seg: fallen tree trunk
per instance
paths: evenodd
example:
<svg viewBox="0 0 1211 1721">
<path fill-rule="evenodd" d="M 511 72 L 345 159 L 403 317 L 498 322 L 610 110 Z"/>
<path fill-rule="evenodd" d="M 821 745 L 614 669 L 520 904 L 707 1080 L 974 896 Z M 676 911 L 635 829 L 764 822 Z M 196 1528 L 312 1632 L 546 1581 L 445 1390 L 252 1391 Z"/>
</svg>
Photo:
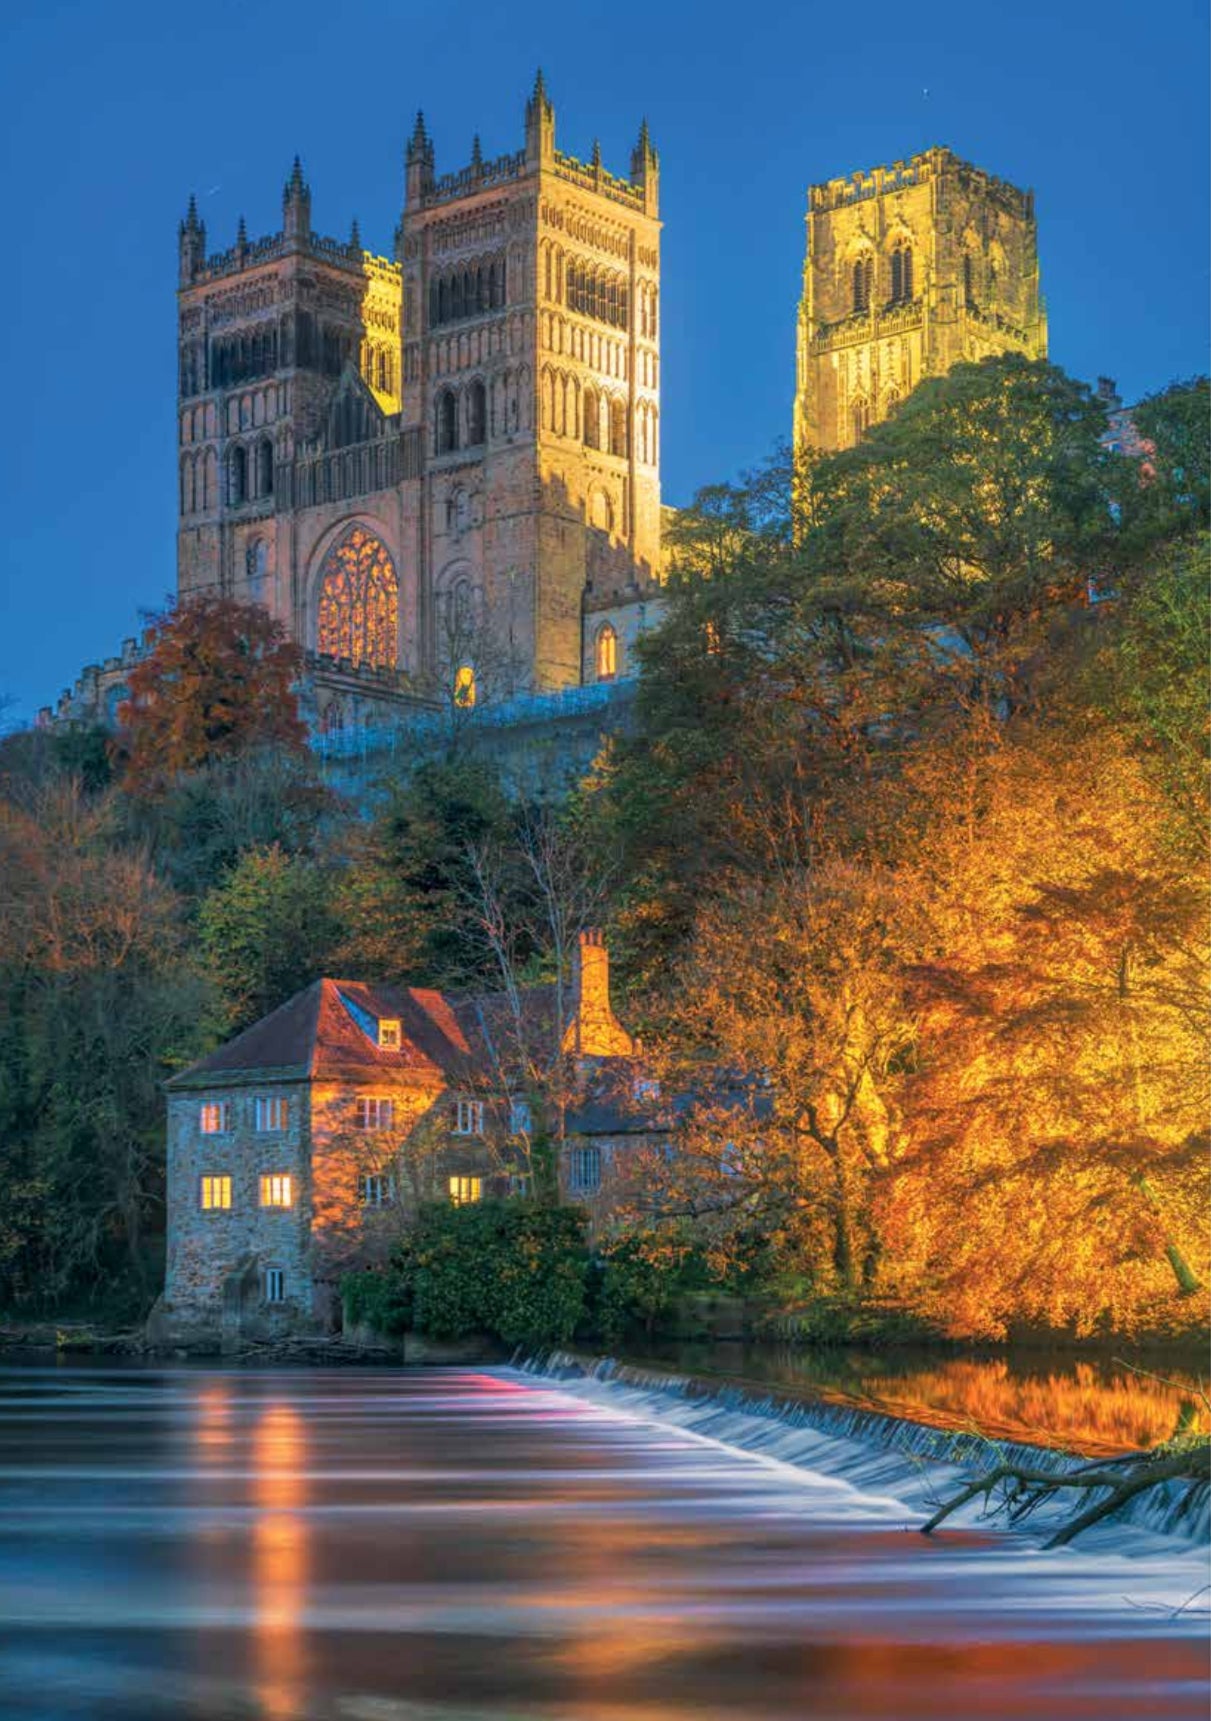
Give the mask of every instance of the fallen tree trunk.
<svg viewBox="0 0 1211 1721">
<path fill-rule="evenodd" d="M 1071 1491 L 1089 1502 L 1055 1532 L 1045 1546 L 1050 1549 L 1068 1544 L 1088 1528 L 1120 1511 L 1131 1500 L 1150 1489 L 1175 1480 L 1189 1485 L 1178 1509 L 1178 1515 L 1190 1508 L 1199 1492 L 1211 1484 L 1211 1439 L 1204 1436 L 1169 1444 L 1152 1452 L 1119 1459 L 1101 1460 L 1058 1471 L 1038 1469 L 1014 1462 L 1001 1462 L 978 1477 L 942 1506 L 921 1530 L 929 1535 L 956 1511 L 982 1494 L 992 1513 L 1003 1512 L 1012 1524 L 1022 1521 L 1046 1501 Z M 1001 1494 L 993 1506 L 993 1495 Z"/>
</svg>

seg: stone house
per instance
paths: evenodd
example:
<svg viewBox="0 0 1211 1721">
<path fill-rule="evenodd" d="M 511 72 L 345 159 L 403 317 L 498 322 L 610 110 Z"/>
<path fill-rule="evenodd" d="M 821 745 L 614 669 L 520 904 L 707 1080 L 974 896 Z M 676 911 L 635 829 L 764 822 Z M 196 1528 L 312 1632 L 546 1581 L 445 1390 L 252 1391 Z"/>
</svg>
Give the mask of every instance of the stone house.
<svg viewBox="0 0 1211 1721">
<path fill-rule="evenodd" d="M 542 1059 L 517 1057 L 507 1001 L 500 994 L 449 998 L 434 990 L 322 978 L 168 1083 L 166 1287 L 151 1320 L 154 1339 L 198 1346 L 330 1328 L 336 1321 L 339 1280 L 349 1269 L 383 1260 L 402 1224 L 422 1201 L 468 1202 L 502 1196 L 524 1185 L 537 1096 L 532 1072 Z M 528 988 L 522 999 L 526 1030 L 538 1038 L 557 1032 L 551 1068 L 563 1072 L 560 1182 L 569 1198 L 584 1202 L 600 1222 L 615 1158 L 635 1136 L 623 1096 L 645 1097 L 634 1042 L 614 1017 L 610 1002 L 608 953 L 599 932 L 582 933 L 562 1012 L 553 987 Z"/>
</svg>

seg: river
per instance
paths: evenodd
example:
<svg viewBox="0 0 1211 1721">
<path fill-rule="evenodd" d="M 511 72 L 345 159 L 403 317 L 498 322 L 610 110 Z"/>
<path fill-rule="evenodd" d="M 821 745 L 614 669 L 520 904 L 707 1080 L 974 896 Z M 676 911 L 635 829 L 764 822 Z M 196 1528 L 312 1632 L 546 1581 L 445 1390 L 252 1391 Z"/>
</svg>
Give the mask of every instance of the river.
<svg viewBox="0 0 1211 1721">
<path fill-rule="evenodd" d="M 505 1369 L 324 1372 L 53 1366 L 0 1369 L 0 1713 L 9 1721 L 254 1721 L 774 1721 L 947 1716 L 1057 1721 L 1206 1715 L 1206 1620 L 1195 1552 L 1069 1549 L 1043 1555 L 1021 1539 L 967 1527 L 926 1541 L 901 1497 L 740 1450 L 611 1400 L 607 1386 L 589 1396 Z"/>
</svg>

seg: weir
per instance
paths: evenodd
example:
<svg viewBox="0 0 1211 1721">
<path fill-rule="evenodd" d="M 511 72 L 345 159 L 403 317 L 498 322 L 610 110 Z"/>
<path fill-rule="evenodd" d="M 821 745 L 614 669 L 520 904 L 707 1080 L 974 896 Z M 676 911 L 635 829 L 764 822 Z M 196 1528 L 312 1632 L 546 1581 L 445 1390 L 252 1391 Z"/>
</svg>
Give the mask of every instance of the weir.
<svg viewBox="0 0 1211 1721">
<path fill-rule="evenodd" d="M 565 1350 L 513 1359 L 520 1373 L 559 1383 L 560 1389 L 598 1405 L 616 1408 L 775 1462 L 838 1479 L 863 1493 L 890 1496 L 923 1520 L 967 1482 L 1003 1460 L 1062 1474 L 1081 1460 L 1056 1447 L 990 1438 L 977 1430 L 959 1431 L 934 1428 L 875 1410 L 797 1397 L 729 1381 L 714 1381 L 605 1358 L 582 1357 Z M 1160 1485 L 1134 1500 L 1110 1523 L 1084 1535 L 1082 1545 L 1112 1547 L 1119 1553 L 1142 1552 L 1156 1535 L 1204 1545 L 1211 1536 L 1211 1486 L 1171 1482 Z M 1077 1509 L 1077 1493 L 1069 1490 L 1030 1515 L 1027 1529 L 1048 1533 Z M 991 1521 L 978 1501 L 949 1520 L 956 1527 Z M 1079 1506 L 1092 1504 L 1098 1495 L 1082 1492 Z"/>
</svg>

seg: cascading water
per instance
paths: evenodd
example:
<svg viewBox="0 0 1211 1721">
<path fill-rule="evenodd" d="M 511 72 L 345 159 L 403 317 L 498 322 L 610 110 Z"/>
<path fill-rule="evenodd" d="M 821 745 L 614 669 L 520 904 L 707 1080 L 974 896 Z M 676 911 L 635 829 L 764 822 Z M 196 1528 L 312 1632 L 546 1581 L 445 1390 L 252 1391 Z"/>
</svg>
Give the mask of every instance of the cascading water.
<svg viewBox="0 0 1211 1721">
<path fill-rule="evenodd" d="M 521 1372 L 553 1381 L 579 1398 L 661 1421 L 734 1448 L 846 1482 L 860 1492 L 891 1496 L 923 1520 L 968 1481 L 1004 1460 L 1059 1474 L 1075 1465 L 1070 1453 L 1014 1441 L 990 1440 L 981 1433 L 940 1430 L 874 1410 L 791 1397 L 726 1382 L 715 1382 L 604 1358 L 584 1358 L 558 1351 L 514 1360 Z M 1211 1534 L 1211 1486 L 1168 1482 L 1129 1502 L 1112 1523 L 1092 1533 L 1100 1543 L 1129 1550 L 1142 1544 L 1132 1530 L 1202 1545 Z M 1074 1512 L 1077 1495 L 1069 1490 L 1031 1515 L 1030 1526 L 1043 1532 Z M 984 1515 L 976 1502 L 950 1522 L 971 1525 Z M 1081 1508 L 1105 1495 L 1081 1495 Z"/>
</svg>

